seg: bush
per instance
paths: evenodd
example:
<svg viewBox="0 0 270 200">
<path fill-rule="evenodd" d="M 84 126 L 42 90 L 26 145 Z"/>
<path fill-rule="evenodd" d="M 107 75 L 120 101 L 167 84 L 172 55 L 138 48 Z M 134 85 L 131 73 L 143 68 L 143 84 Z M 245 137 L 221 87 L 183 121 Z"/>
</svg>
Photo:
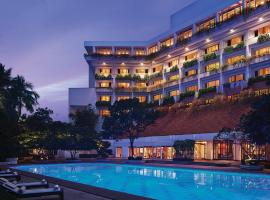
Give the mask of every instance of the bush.
<svg viewBox="0 0 270 200">
<path fill-rule="evenodd" d="M 193 160 L 194 158 L 194 153 L 195 141 L 193 140 L 184 140 L 182 141 L 175 141 L 173 146 L 175 150 L 176 155 L 176 159 L 173 160 Z"/>
<path fill-rule="evenodd" d="M 129 75 L 123 75 L 125 76 L 121 75 L 118 74 L 116 77 L 116 80 L 132 80 L 133 79 L 132 75 L 128 74 Z"/>
<path fill-rule="evenodd" d="M 204 55 L 204 57 L 203 58 L 205 62 L 207 62 L 211 60 L 218 58 L 217 57 L 216 53 L 213 53 L 209 54 Z"/>
<path fill-rule="evenodd" d="M 255 78 L 250 78 L 248 81 L 248 86 L 251 86 L 255 83 L 259 82 L 266 81 L 266 84 L 269 85 L 270 85 L 270 75 L 268 75 L 264 77 L 263 76 L 253 77 Z"/>
<path fill-rule="evenodd" d="M 216 87 L 208 87 L 210 88 L 200 89 L 199 92 L 199 97 L 204 94 L 211 93 L 212 92 L 216 92 Z"/>
<path fill-rule="evenodd" d="M 242 42 L 240 43 L 234 47 L 230 46 L 228 46 L 224 48 L 224 52 L 228 54 L 228 53 L 232 53 L 239 50 L 244 48 L 244 42 Z"/>
<path fill-rule="evenodd" d="M 95 107 L 108 107 L 112 104 L 111 103 L 110 101 L 97 101 L 95 105 L 97 106 Z"/>
<path fill-rule="evenodd" d="M 171 105 L 172 105 L 176 102 L 175 101 L 173 96 L 169 97 L 166 97 L 163 99 L 162 106 Z"/>
<path fill-rule="evenodd" d="M 17 198 L 13 195 L 1 188 L 0 189 L 0 199 L 3 200 L 16 200 Z"/>
<path fill-rule="evenodd" d="M 193 59 L 195 60 L 187 61 L 184 63 L 183 62 L 183 67 L 186 68 L 192 67 L 193 66 L 197 64 L 198 64 L 198 60 L 197 59 Z"/>
<path fill-rule="evenodd" d="M 181 93 L 180 96 L 180 100 L 182 100 L 188 97 L 191 97 L 195 95 L 195 92 L 193 91 L 188 91 L 184 93 Z"/>
<path fill-rule="evenodd" d="M 230 83 L 225 83 L 222 85 L 226 88 L 230 88 Z"/>
<path fill-rule="evenodd" d="M 170 69 L 170 73 L 175 72 L 179 70 L 177 66 L 175 66 Z"/>
<path fill-rule="evenodd" d="M 263 34 L 265 35 L 260 35 L 258 38 L 257 42 L 259 43 L 263 43 L 267 41 L 269 41 L 270 37 L 268 34 Z"/>
<path fill-rule="evenodd" d="M 111 80 L 112 78 L 112 76 L 110 75 L 106 76 L 97 74 L 95 74 L 95 79 L 98 80 Z"/>
<path fill-rule="evenodd" d="M 143 159 L 142 156 L 140 156 L 134 157 L 130 156 L 129 155 L 128 160 L 142 160 Z"/>
<path fill-rule="evenodd" d="M 162 72 L 158 72 L 158 73 L 153 74 L 149 76 L 149 79 L 152 79 L 157 78 L 162 76 Z"/>
</svg>

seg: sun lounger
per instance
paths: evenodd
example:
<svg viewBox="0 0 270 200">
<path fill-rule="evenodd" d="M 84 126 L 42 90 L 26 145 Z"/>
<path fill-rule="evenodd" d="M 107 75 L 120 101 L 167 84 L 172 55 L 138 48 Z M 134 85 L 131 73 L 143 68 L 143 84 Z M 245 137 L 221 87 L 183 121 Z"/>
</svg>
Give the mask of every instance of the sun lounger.
<svg viewBox="0 0 270 200">
<path fill-rule="evenodd" d="M 0 174 L 0 178 L 10 179 L 19 181 L 21 179 L 20 174 L 19 176 L 17 172 L 12 172 L 14 173 Z"/>
<path fill-rule="evenodd" d="M 59 198 L 59 200 L 64 200 L 64 196 L 63 191 L 58 185 L 56 185 L 52 188 L 33 189 L 27 189 L 24 187 L 17 187 L 15 184 L 11 183 L 6 183 L 2 185 L 2 188 L 9 192 L 13 194 L 18 198 L 28 198 L 37 197 L 54 196 L 58 196 Z"/>
<path fill-rule="evenodd" d="M 29 183 L 25 182 L 19 183 L 15 182 L 11 182 L 11 184 L 12 183 L 18 187 L 25 187 L 26 189 L 39 188 L 48 188 L 49 186 L 48 182 L 47 181 L 43 179 L 42 181 L 34 182 L 27 182 Z M 0 185 L 7 184 L 5 183 L 10 183 L 10 182 L 10 181 L 4 178 L 0 178 Z"/>
</svg>

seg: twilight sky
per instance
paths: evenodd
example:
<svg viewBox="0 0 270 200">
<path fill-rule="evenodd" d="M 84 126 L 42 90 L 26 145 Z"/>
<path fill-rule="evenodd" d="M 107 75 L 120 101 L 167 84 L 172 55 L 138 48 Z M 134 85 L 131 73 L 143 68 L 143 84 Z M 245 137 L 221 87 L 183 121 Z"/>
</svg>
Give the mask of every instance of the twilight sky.
<svg viewBox="0 0 270 200">
<path fill-rule="evenodd" d="M 123 41 L 128 40 L 137 41 L 147 40 L 165 31 L 169 28 L 169 23 L 170 15 L 192 2 L 195 0 L 0 0 L 0 5 L 1 9 L 0 16 L 0 62 L 13 69 L 13 75 L 19 74 L 24 75 L 26 79 L 34 84 L 35 88 L 41 96 L 39 102 L 42 107 L 46 106 L 54 110 L 54 118 L 58 120 L 67 120 L 68 116 L 68 87 L 87 87 L 88 83 L 87 78 L 88 68 L 83 56 L 84 51 L 83 42 L 86 40 L 95 40 L 93 41 L 106 40 Z"/>
</svg>

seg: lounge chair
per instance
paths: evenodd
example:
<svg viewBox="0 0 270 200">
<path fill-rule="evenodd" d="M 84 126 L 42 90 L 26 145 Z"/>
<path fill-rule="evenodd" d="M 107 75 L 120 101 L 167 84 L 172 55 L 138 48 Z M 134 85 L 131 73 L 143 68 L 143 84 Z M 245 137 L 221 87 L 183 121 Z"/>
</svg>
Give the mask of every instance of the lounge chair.
<svg viewBox="0 0 270 200">
<path fill-rule="evenodd" d="M 14 180 L 14 179 L 18 181 L 21 179 L 20 174 L 19 176 L 17 172 L 12 172 L 14 173 L 0 174 L 0 178 L 10 179 Z"/>
<path fill-rule="evenodd" d="M 5 170 L 0 170 L 0 174 L 7 174 L 14 173 L 9 169 Z"/>
<path fill-rule="evenodd" d="M 59 200 L 64 200 L 64 194 L 62 189 L 57 185 L 56 185 L 52 188 L 31 189 L 27 189 L 24 187 L 17 187 L 15 184 L 11 183 L 6 183 L 2 185 L 2 188 L 6 190 L 8 192 L 16 196 L 16 198 L 30 198 L 35 197 L 54 196 L 58 196 L 59 198 Z"/>
<path fill-rule="evenodd" d="M 11 184 L 12 183 L 18 187 L 25 187 L 26 189 L 41 188 L 48 188 L 49 186 L 48 182 L 47 181 L 43 179 L 42 181 L 34 182 L 27 182 L 29 183 L 25 182 L 19 183 L 15 182 L 11 182 Z M 10 183 L 10 182 L 10 181 L 4 178 L 0 178 L 0 185 L 7 184 L 5 183 Z"/>
</svg>

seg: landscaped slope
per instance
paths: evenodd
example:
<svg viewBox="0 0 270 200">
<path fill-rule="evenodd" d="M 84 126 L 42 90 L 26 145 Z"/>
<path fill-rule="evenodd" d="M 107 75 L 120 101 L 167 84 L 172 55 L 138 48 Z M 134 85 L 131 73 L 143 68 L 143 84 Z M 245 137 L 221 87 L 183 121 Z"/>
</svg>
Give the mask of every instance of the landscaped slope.
<svg viewBox="0 0 270 200">
<path fill-rule="evenodd" d="M 238 103 L 219 103 L 219 104 L 203 106 L 195 108 L 183 109 L 175 108 L 171 109 L 164 116 L 157 119 L 155 123 L 146 128 L 143 136 L 171 135 L 173 134 L 177 135 L 181 134 L 204 133 L 216 133 L 224 127 L 231 128 L 235 127 L 239 122 L 241 115 L 248 112 L 250 108 L 248 104 Z"/>
</svg>

